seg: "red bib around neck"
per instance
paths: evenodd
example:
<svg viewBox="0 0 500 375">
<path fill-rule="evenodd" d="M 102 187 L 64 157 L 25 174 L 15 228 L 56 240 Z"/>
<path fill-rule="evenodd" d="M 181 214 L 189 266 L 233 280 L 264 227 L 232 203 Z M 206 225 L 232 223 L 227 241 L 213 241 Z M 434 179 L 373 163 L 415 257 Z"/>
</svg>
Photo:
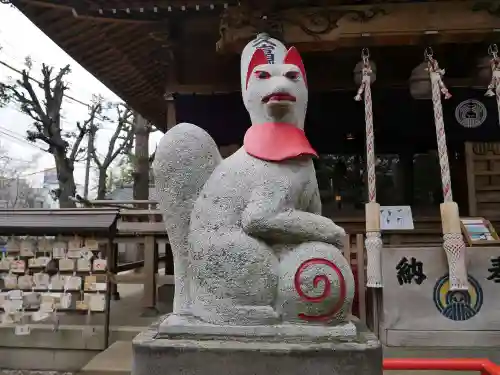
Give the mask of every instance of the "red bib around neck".
<svg viewBox="0 0 500 375">
<path fill-rule="evenodd" d="M 288 123 L 265 123 L 261 124 L 252 125 L 247 131 L 244 138 L 244 148 L 247 153 L 259 159 L 270 161 L 281 161 L 304 155 L 314 156 L 318 156 L 316 152 L 312 147 L 306 137 L 304 131 Z"/>
</svg>

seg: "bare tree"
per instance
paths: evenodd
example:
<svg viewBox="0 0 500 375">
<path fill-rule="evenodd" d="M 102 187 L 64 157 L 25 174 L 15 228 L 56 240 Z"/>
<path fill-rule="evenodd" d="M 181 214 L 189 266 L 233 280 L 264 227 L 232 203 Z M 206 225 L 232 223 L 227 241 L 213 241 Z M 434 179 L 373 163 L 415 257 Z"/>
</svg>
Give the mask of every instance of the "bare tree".
<svg viewBox="0 0 500 375">
<path fill-rule="evenodd" d="M 118 164 L 116 172 L 113 176 L 111 183 L 113 187 L 123 187 L 123 185 L 134 184 L 134 176 L 136 176 L 135 170 L 137 166 L 137 159 L 136 155 L 130 152 L 120 159 Z M 148 167 L 151 172 L 151 166 L 154 160 L 156 150 L 148 156 L 148 161 L 149 167 Z"/>
<path fill-rule="evenodd" d="M 30 161 L 22 162 L 12 158 L 8 154 L 6 149 L 0 144 L 0 207 L 5 208 L 31 208 L 35 207 L 37 198 L 43 198 L 37 189 L 32 188 L 32 187 L 26 178 L 28 166 L 32 164 Z M 34 162 L 37 156 L 33 156 L 32 161 Z"/>
<path fill-rule="evenodd" d="M 5 85 L 0 84 L 0 108 L 4 107 L 8 102 L 9 99 Z M 0 44 L 0 50 L 1 52 L 3 48 Z"/>
<path fill-rule="evenodd" d="M 54 196 L 58 199 L 61 208 L 72 208 L 76 205 L 70 198 L 76 195 L 76 186 L 74 178 L 74 164 L 85 150 L 82 146 L 82 141 L 92 126 L 96 117 L 102 109 L 101 103 L 95 103 L 89 107 L 89 116 L 83 123 L 76 123 L 77 131 L 63 131 L 61 120 L 61 108 L 65 92 L 68 88 L 65 79 L 70 72 L 69 64 L 53 75 L 53 68 L 43 64 L 41 69 L 42 75 L 42 80 L 38 81 L 30 77 L 31 60 L 27 57 L 26 64 L 29 70 L 23 70 L 21 79 L 14 84 L 0 84 L 2 90 L 9 99 L 18 103 L 22 112 L 28 115 L 34 121 L 32 130 L 27 130 L 27 139 L 33 142 L 39 140 L 45 143 L 48 147 L 45 151 L 53 155 L 60 187 L 54 191 Z M 38 84 L 41 94 L 36 93 L 32 83 Z"/>
<path fill-rule="evenodd" d="M 136 112 L 134 124 L 135 144 L 135 154 L 132 159 L 133 161 L 134 167 L 132 175 L 133 179 L 133 200 L 149 200 L 150 171 L 151 161 L 154 157 L 154 153 L 151 157 L 149 154 L 149 135 L 156 130 L 151 123 L 137 113 Z"/>
<path fill-rule="evenodd" d="M 116 104 L 115 106 L 117 113 L 117 121 L 115 130 L 109 142 L 109 147 L 107 152 L 102 159 L 99 158 L 95 146 L 90 150 L 92 158 L 98 169 L 98 175 L 97 198 L 99 200 L 105 198 L 107 191 L 107 181 L 108 177 L 107 172 L 110 166 L 119 155 L 125 155 L 130 153 L 133 145 L 134 134 L 133 117 L 133 111 L 127 106 L 123 104 Z M 93 127 L 90 131 L 98 131 L 97 127 Z"/>
</svg>

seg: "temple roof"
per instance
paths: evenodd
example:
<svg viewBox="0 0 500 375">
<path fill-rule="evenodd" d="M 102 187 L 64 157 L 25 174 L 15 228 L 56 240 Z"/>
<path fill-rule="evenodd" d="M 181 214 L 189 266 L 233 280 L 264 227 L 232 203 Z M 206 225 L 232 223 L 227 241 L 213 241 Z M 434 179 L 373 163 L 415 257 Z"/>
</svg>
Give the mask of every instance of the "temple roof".
<svg viewBox="0 0 500 375">
<path fill-rule="evenodd" d="M 166 110 L 165 95 L 168 87 L 193 86 L 193 92 L 200 92 L 197 88 L 201 86 L 212 87 L 219 82 L 221 87 L 229 83 L 229 91 L 237 90 L 239 79 L 239 57 L 235 50 L 222 54 L 217 52 L 216 45 L 222 36 L 221 15 L 228 7 L 239 4 L 255 9 L 262 9 L 264 13 L 269 9 L 284 9 L 300 6 L 378 4 L 382 1 L 334 0 L 250 0 L 244 1 L 228 0 L 39 0 L 12 0 L 13 4 L 19 9 L 56 43 L 98 79 L 149 120 L 161 128 L 166 125 Z M 341 86 L 347 81 L 351 84 L 352 76 L 348 73 L 359 58 L 360 45 L 353 42 L 353 52 L 348 50 L 340 56 L 338 51 L 333 59 L 336 69 L 328 69 L 323 61 L 333 51 L 331 42 L 327 47 L 320 43 L 307 52 L 306 61 L 313 70 L 318 72 L 318 82 L 325 81 L 323 74 L 330 74 L 331 81 Z M 422 53 L 419 46 L 417 51 L 404 50 L 400 54 L 401 77 L 406 81 L 412 66 L 421 60 Z M 375 16 L 365 11 L 351 16 L 360 25 Z M 402 0 L 388 3 L 412 3 Z M 409 63 L 404 60 L 409 56 L 413 59 Z M 474 35 L 474 41 L 483 40 Z M 389 69 L 390 75 L 398 69 Z M 400 39 L 394 45 L 402 45 Z M 329 48 L 329 53 L 320 52 Z M 345 61 L 345 66 L 338 67 Z M 413 44 L 420 43 L 416 39 Z"/>
</svg>

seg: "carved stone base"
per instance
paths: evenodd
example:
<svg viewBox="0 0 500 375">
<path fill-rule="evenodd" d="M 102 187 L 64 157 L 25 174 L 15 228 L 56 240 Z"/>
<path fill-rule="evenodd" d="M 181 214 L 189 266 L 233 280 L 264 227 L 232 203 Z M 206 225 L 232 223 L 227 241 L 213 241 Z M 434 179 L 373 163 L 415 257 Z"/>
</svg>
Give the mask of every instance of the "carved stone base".
<svg viewBox="0 0 500 375">
<path fill-rule="evenodd" d="M 322 342 L 350 342 L 355 340 L 357 336 L 357 330 L 355 325 L 351 322 L 334 326 L 311 325 L 287 324 L 270 325 L 248 326 L 223 326 L 206 323 L 192 317 L 175 316 L 171 315 L 164 320 L 159 325 L 157 338 L 170 338 L 201 339 L 205 340 L 210 339 L 218 339 L 230 337 L 237 339 L 257 341 L 268 341 L 297 340 L 301 342 L 307 341 Z"/>
<path fill-rule="evenodd" d="M 160 324 L 138 335 L 133 341 L 133 360 L 132 375 L 210 375 L 220 373 L 230 375 L 259 375 L 263 374 L 286 375 L 301 375 L 306 374 L 329 375 L 382 375 L 382 348 L 376 337 L 363 326 L 356 322 L 355 326 L 356 336 L 348 339 L 342 334 L 353 329 L 354 324 L 350 323 L 342 327 L 306 326 L 292 326 L 285 325 L 254 327 L 220 327 L 188 322 L 186 326 L 176 325 Z"/>
</svg>

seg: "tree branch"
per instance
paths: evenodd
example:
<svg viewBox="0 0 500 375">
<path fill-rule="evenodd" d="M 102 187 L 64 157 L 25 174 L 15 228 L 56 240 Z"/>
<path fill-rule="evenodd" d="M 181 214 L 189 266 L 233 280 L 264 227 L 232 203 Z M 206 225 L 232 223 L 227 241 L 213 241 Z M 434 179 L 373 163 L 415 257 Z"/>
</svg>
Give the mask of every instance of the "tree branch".
<svg viewBox="0 0 500 375">
<path fill-rule="evenodd" d="M 107 152 L 103 160 L 99 160 L 95 148 L 92 153 L 92 157 L 99 169 L 106 170 L 111 164 L 120 154 L 124 154 L 132 148 L 134 135 L 133 125 L 131 121 L 133 114 L 132 110 L 128 107 L 119 103 L 116 107 L 118 118 L 114 132 L 110 139 Z"/>
<path fill-rule="evenodd" d="M 156 150 L 150 155 L 148 160 L 150 164 L 153 163 L 153 162 L 155 158 Z"/>
<path fill-rule="evenodd" d="M 83 139 L 86 134 L 88 129 L 84 126 L 81 126 L 79 122 L 78 121 L 76 125 L 79 131 L 68 157 L 69 160 L 74 163 L 75 162 L 80 150 L 80 145 Z"/>
<path fill-rule="evenodd" d="M 22 74 L 22 80 L 18 81 L 22 88 L 24 88 L 28 92 L 30 99 L 26 98 L 25 94 L 20 92 L 14 87 L 11 88 L 14 94 L 21 105 L 21 107 L 25 106 L 27 110 L 34 111 L 38 115 L 38 119 L 30 114 L 30 117 L 42 122 L 46 120 L 46 115 L 31 84 L 30 77 L 27 71 L 23 69 Z"/>
<path fill-rule="evenodd" d="M 77 135 L 68 157 L 69 160 L 74 163 L 79 154 L 82 150 L 80 148 L 81 143 L 84 139 L 85 135 L 94 130 L 95 124 L 94 126 L 95 119 L 97 115 L 102 109 L 102 103 L 98 103 L 91 106 L 90 109 L 88 118 L 84 122 L 82 126 L 78 121 L 76 125 L 79 131 Z M 87 152 L 91 152 L 90 150 Z"/>
</svg>

